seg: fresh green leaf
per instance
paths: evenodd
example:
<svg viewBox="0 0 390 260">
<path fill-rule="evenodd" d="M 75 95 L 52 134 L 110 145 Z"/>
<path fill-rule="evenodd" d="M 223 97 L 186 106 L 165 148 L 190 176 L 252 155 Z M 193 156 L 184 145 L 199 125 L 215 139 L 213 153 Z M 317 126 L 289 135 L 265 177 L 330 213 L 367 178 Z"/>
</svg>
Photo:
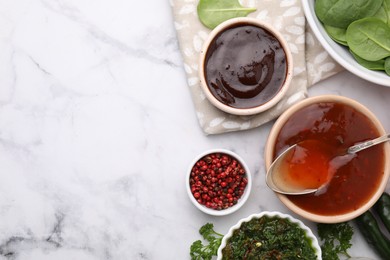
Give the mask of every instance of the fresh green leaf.
<svg viewBox="0 0 390 260">
<path fill-rule="evenodd" d="M 203 254 L 202 249 L 204 247 L 201 241 L 199 240 L 195 241 L 194 241 L 190 248 L 190 253 L 191 259 L 201 259 L 203 258 Z"/>
<path fill-rule="evenodd" d="M 211 254 L 210 253 L 206 246 L 204 246 L 200 240 L 196 240 L 191 246 L 190 251 L 190 255 L 192 260 L 200 260 L 202 259 L 207 260 L 211 260 L 213 255 Z"/>
<path fill-rule="evenodd" d="M 390 57 L 387 57 L 384 64 L 384 68 L 386 73 L 390 76 Z"/>
<path fill-rule="evenodd" d="M 322 251 L 322 260 L 338 260 L 340 254 L 350 257 L 347 251 L 352 245 L 351 241 L 353 234 L 353 229 L 351 225 L 347 222 L 332 224 L 317 224 L 317 228 L 318 234 L 322 243 L 321 247 Z"/>
<path fill-rule="evenodd" d="M 207 27 L 211 29 L 215 28 L 219 24 L 229 19 L 237 17 L 242 17 L 246 16 L 250 13 L 256 11 L 256 8 L 250 8 L 244 7 L 240 4 L 238 0 L 200 0 L 198 4 L 197 9 L 198 16 L 201 22 Z"/>
<path fill-rule="evenodd" d="M 387 21 L 388 26 L 390 26 L 390 0 L 384 0 L 382 7 L 385 13 L 386 13 Z"/>
<path fill-rule="evenodd" d="M 208 243 L 207 245 L 203 245 L 202 241 L 200 240 L 193 242 L 190 248 L 190 255 L 192 260 L 200 260 L 202 259 L 207 260 L 211 260 L 213 256 L 216 256 L 217 254 L 218 249 L 222 241 L 223 235 L 218 233 L 214 231 L 214 227 L 212 223 L 207 223 L 201 227 L 199 231 L 199 232 L 202 236 Z"/>
<path fill-rule="evenodd" d="M 324 27 L 329 36 L 335 41 L 340 44 L 345 45 L 343 46 L 348 46 L 346 38 L 346 29 L 335 27 L 328 25 L 324 25 Z"/>
<path fill-rule="evenodd" d="M 199 232 L 203 237 L 205 239 L 209 241 L 215 238 L 215 236 L 220 237 L 224 235 L 218 233 L 214 231 L 214 227 L 212 223 L 208 223 L 206 224 L 200 228 Z"/>
<path fill-rule="evenodd" d="M 315 11 L 319 19 L 325 24 L 335 27 L 343 28 L 347 28 L 349 24 L 356 20 L 366 17 L 372 16 L 377 13 L 377 12 L 382 5 L 383 0 L 322 0 L 315 0 Z"/>
<path fill-rule="evenodd" d="M 375 15 L 372 16 L 375 17 L 381 20 L 385 23 L 387 23 L 388 18 L 387 15 L 386 11 L 385 10 L 384 6 L 383 4 Z"/>
<path fill-rule="evenodd" d="M 384 59 L 376 61 L 368 61 L 362 58 L 356 54 L 352 51 L 350 49 L 350 52 L 354 57 L 359 64 L 368 69 L 373 70 L 385 70 L 385 61 Z"/>
<path fill-rule="evenodd" d="M 354 22 L 349 25 L 346 33 L 348 45 L 353 52 L 362 58 L 369 61 L 377 61 L 390 56 L 390 27 L 378 18 L 370 17 L 358 20 Z"/>
</svg>

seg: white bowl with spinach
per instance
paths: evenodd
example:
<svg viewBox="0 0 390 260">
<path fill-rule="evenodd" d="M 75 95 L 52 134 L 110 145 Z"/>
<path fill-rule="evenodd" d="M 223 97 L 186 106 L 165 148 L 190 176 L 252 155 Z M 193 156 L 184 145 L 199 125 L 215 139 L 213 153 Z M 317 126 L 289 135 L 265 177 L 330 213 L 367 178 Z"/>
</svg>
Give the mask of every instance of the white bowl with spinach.
<svg viewBox="0 0 390 260">
<path fill-rule="evenodd" d="M 250 215 L 249 217 L 242 219 L 235 225 L 230 228 L 228 232 L 223 238 L 217 253 L 217 260 L 234 259 L 293 259 L 320 260 L 322 259 L 320 246 L 317 239 L 309 228 L 299 220 L 289 215 L 278 212 L 271 212 L 265 211 L 261 213 Z"/>
<path fill-rule="evenodd" d="M 333 58 L 346 69 L 358 76 L 373 83 L 390 87 L 390 0 L 358 0 L 354 1 L 346 0 L 302 0 L 305 15 L 308 23 L 317 38 L 330 55 Z"/>
</svg>

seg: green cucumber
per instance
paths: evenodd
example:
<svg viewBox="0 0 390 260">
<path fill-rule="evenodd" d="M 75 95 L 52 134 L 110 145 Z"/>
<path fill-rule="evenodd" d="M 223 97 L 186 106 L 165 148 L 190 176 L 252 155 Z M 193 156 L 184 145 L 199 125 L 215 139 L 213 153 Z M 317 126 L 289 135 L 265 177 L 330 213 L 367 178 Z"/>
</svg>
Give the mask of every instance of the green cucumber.
<svg viewBox="0 0 390 260">
<path fill-rule="evenodd" d="M 388 193 L 384 192 L 374 206 L 375 212 L 377 213 L 384 225 L 390 233 L 390 196 Z"/>
<path fill-rule="evenodd" d="M 387 260 L 390 255 L 390 240 L 387 239 L 380 230 L 377 222 L 373 215 L 370 211 L 367 211 L 355 219 L 357 225 L 363 236 L 369 245 L 371 245 L 382 259 Z"/>
</svg>

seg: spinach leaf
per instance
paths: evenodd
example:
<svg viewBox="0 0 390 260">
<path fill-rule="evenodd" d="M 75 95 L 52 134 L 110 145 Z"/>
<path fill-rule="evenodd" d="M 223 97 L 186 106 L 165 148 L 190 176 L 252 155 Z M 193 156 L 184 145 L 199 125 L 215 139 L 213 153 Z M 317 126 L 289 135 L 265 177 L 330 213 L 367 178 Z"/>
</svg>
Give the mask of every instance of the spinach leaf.
<svg viewBox="0 0 390 260">
<path fill-rule="evenodd" d="M 345 46 L 348 46 L 346 38 L 346 29 L 335 27 L 328 25 L 324 25 L 324 27 L 329 36 L 336 42 Z"/>
<path fill-rule="evenodd" d="M 376 14 L 380 7 L 382 6 L 383 0 L 352 0 L 315 0 L 315 11 L 319 19 L 325 24 L 336 27 L 343 28 L 347 28 L 349 24 L 356 20 Z"/>
<path fill-rule="evenodd" d="M 348 45 L 353 52 L 362 58 L 369 61 L 377 61 L 390 56 L 390 27 L 378 18 L 368 17 L 356 21 L 352 23 L 348 27 L 346 35 Z"/>
<path fill-rule="evenodd" d="M 385 61 L 384 59 L 376 61 L 368 61 L 362 58 L 356 54 L 351 51 L 350 49 L 350 52 L 354 57 L 359 64 L 368 69 L 373 70 L 385 70 Z"/>
<path fill-rule="evenodd" d="M 387 19 L 387 23 L 389 27 L 390 25 L 390 0 L 384 0 L 382 7 L 384 10 L 386 14 Z"/>
<path fill-rule="evenodd" d="M 384 7 L 384 5 L 381 6 L 381 7 L 375 15 L 372 16 L 375 17 L 381 20 L 385 23 L 387 23 L 388 19 L 386 11 Z"/>
<path fill-rule="evenodd" d="M 201 22 L 207 27 L 211 29 L 215 28 L 218 25 L 224 21 L 236 17 L 242 17 L 246 16 L 250 13 L 256 11 L 256 8 L 248 8 L 241 6 L 238 0 L 200 0 L 198 4 L 197 9 L 198 16 Z"/>
<path fill-rule="evenodd" d="M 328 11 L 330 14 L 331 10 L 329 10 L 339 2 L 339 0 L 316 0 L 315 3 L 314 9 L 317 16 L 320 21 L 326 24 L 328 24 L 327 20 L 329 19 L 328 16 L 329 16 Z"/>
<path fill-rule="evenodd" d="M 390 76 L 390 57 L 387 57 L 384 64 L 384 68 L 386 73 Z"/>
</svg>

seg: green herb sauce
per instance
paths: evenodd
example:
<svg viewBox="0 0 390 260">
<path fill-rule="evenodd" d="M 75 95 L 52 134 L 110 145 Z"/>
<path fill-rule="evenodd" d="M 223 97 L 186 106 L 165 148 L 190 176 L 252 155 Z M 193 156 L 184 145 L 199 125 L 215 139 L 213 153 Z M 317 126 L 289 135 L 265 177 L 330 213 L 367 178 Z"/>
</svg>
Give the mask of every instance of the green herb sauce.
<svg viewBox="0 0 390 260">
<path fill-rule="evenodd" d="M 222 251 L 223 257 L 222 259 L 276 259 L 280 260 L 285 259 L 298 259 L 313 260 L 317 259 L 314 248 L 313 249 L 311 239 L 306 236 L 305 231 L 296 224 L 291 222 L 287 219 L 283 219 L 275 217 L 271 218 L 266 216 L 260 218 L 250 220 L 252 221 L 242 223 L 241 227 L 233 232 L 232 238 L 228 239 L 227 244 Z"/>
</svg>

